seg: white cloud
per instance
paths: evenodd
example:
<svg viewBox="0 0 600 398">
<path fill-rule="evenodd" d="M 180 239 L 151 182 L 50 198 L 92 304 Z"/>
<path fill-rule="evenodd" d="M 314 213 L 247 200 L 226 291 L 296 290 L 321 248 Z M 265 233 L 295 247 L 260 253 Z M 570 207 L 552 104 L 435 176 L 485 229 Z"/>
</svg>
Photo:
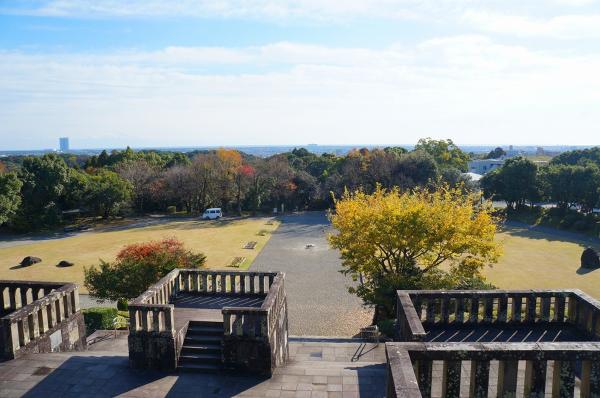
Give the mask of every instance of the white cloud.
<svg viewBox="0 0 600 398">
<path fill-rule="evenodd" d="M 526 37 L 544 37 L 564 39 L 600 38 L 600 14 L 572 15 L 563 15 L 545 19 L 527 17 L 529 16 L 509 15 L 477 11 L 469 11 L 464 14 L 463 19 L 465 22 L 483 31 Z"/>
<path fill-rule="evenodd" d="M 307 143 L 410 143 L 423 136 L 450 137 L 461 143 L 559 143 L 585 144 L 594 143 L 600 121 L 597 106 L 600 101 L 600 56 L 562 56 L 531 51 L 524 47 L 501 45 L 484 36 L 460 36 L 429 40 L 412 47 L 400 46 L 379 50 L 356 48 L 335 48 L 286 42 L 247 48 L 197 48 L 173 47 L 151 52 L 127 51 L 99 54 L 28 54 L 16 52 L 0 52 L 0 145 L 5 147 L 52 146 L 57 135 L 69 135 L 76 146 L 77 141 L 107 145 L 197 145 Z"/>
</svg>

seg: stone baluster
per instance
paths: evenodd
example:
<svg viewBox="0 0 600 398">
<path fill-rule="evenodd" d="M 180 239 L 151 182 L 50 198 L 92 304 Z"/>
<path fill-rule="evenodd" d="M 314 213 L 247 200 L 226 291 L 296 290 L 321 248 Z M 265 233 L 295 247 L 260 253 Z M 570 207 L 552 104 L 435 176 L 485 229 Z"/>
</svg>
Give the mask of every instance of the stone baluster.
<svg viewBox="0 0 600 398">
<path fill-rule="evenodd" d="M 203 273 L 202 276 L 202 285 L 201 292 L 207 293 L 208 291 L 208 275 L 205 273 Z"/>
<path fill-rule="evenodd" d="M 216 274 L 211 272 L 211 292 L 213 293 L 217 293 L 217 281 Z"/>
<path fill-rule="evenodd" d="M 149 325 L 148 316 L 149 312 L 146 308 L 142 308 L 141 310 L 140 308 L 142 332 L 143 331 L 149 331 Z"/>
<path fill-rule="evenodd" d="M 434 323 L 435 321 L 435 303 L 434 299 L 430 298 L 427 299 L 426 316 L 426 322 L 430 323 Z"/>
<path fill-rule="evenodd" d="M 54 328 L 54 327 L 57 323 L 55 305 L 54 303 L 51 299 L 46 306 L 46 310 L 48 319 L 48 324 L 50 329 Z"/>
<path fill-rule="evenodd" d="M 17 300 L 17 288 L 15 287 L 10 287 L 8 288 L 9 292 L 9 301 L 10 305 L 9 308 L 14 311 L 15 310 L 19 308 Z"/>
<path fill-rule="evenodd" d="M 7 290 L 4 286 L 0 286 L 0 313 L 1 313 L 6 309 L 7 305 L 7 303 L 5 299 L 5 291 Z"/>
<path fill-rule="evenodd" d="M 490 297 L 485 297 L 484 302 L 484 322 L 492 322 L 493 318 L 494 300 L 494 298 Z"/>
<path fill-rule="evenodd" d="M 472 297 L 471 300 L 470 312 L 469 317 L 469 322 L 476 323 L 478 322 L 479 314 L 479 298 L 477 297 Z"/>
<path fill-rule="evenodd" d="M 446 295 L 444 295 L 441 300 L 441 304 L 440 311 L 441 312 L 440 317 L 440 321 L 446 325 L 449 321 L 449 297 Z"/>
<path fill-rule="evenodd" d="M 433 361 L 424 359 L 422 360 L 418 360 L 415 367 L 415 371 L 417 378 L 418 384 L 421 394 L 423 398 L 427 398 L 431 397 L 432 375 Z"/>
<path fill-rule="evenodd" d="M 552 397 L 567 398 L 572 398 L 574 395 L 575 380 L 574 363 L 570 361 L 554 361 L 554 365 L 552 383 Z"/>
<path fill-rule="evenodd" d="M 460 396 L 461 365 L 461 360 L 445 360 L 443 363 L 443 374 L 442 393 L 442 397 L 449 398 L 459 398 Z"/>
<path fill-rule="evenodd" d="M 532 294 L 527 295 L 527 300 L 526 309 L 527 307 L 526 316 L 526 321 L 529 322 L 535 322 L 536 318 L 536 298 L 535 294 L 531 293 Z"/>
<path fill-rule="evenodd" d="M 600 397 L 600 361 L 594 361 L 586 360 L 582 361 L 581 380 L 581 398 L 593 398 Z"/>
<path fill-rule="evenodd" d="M 164 322 L 166 332 L 167 331 L 174 331 L 175 324 L 174 319 L 174 308 L 172 307 L 168 307 L 170 308 L 165 309 L 163 313 L 164 317 Z"/>
<path fill-rule="evenodd" d="M 151 314 L 152 312 L 152 331 L 156 332 L 160 332 L 161 331 L 160 318 L 161 310 L 157 308 L 153 308 Z"/>
<path fill-rule="evenodd" d="M 498 373 L 497 396 L 499 398 L 515 398 L 517 389 L 518 367 L 518 360 L 501 360 L 498 364 Z"/>
<path fill-rule="evenodd" d="M 71 299 L 72 309 L 73 313 L 80 311 L 79 292 L 77 287 L 75 287 L 73 291 L 71 293 Z"/>
<path fill-rule="evenodd" d="M 546 322 L 550 320 L 551 297 L 542 297 L 541 300 L 541 320 Z"/>
<path fill-rule="evenodd" d="M 464 319 L 464 298 L 458 296 L 455 300 L 455 318 L 454 322 L 459 323 L 463 323 Z M 418 314 L 420 318 L 420 311 L 418 311 Z"/>
<path fill-rule="evenodd" d="M 71 308 L 70 299 L 70 295 L 62 293 L 62 299 L 64 310 L 64 318 L 67 319 L 71 314 Z"/>
<path fill-rule="evenodd" d="M 255 278 L 256 274 L 252 273 L 250 273 L 249 276 L 250 294 L 254 294 L 255 292 Z"/>
<path fill-rule="evenodd" d="M 546 377 L 547 361 L 543 360 L 527 360 L 526 364 L 524 386 L 524 396 L 528 398 L 544 398 L 545 393 Z"/>
<path fill-rule="evenodd" d="M 245 282 L 245 274 L 241 274 L 240 277 L 240 294 L 244 294 L 246 293 Z"/>
<path fill-rule="evenodd" d="M 17 320 L 20 346 L 24 346 L 28 344 L 30 340 L 29 332 L 27 322 L 22 319 Z"/>
<path fill-rule="evenodd" d="M 28 314 L 27 319 L 28 328 L 29 330 L 30 340 L 35 340 L 38 336 L 39 338 L 38 320 L 37 315 L 36 313 L 30 313 L 32 314 Z"/>
<path fill-rule="evenodd" d="M 522 305 L 522 295 L 518 295 L 512 298 L 512 309 L 511 320 L 514 322 L 521 322 L 522 316 L 521 317 Z"/>
<path fill-rule="evenodd" d="M 19 335 L 19 331 L 17 322 L 12 322 L 8 319 L 2 319 L 2 328 L 5 334 L 5 343 L 8 343 L 4 348 L 6 354 L 10 354 L 18 350 L 20 346 Z"/>
<path fill-rule="evenodd" d="M 56 318 L 55 318 L 57 323 L 59 323 L 63 321 L 64 317 L 64 310 L 61 305 L 61 299 L 59 295 L 54 302 Z"/>
<path fill-rule="evenodd" d="M 470 391 L 469 397 L 474 398 L 487 398 L 488 394 L 489 379 L 490 367 L 490 361 L 472 361 L 471 364 Z"/>
<path fill-rule="evenodd" d="M 577 308 L 578 306 L 577 299 L 574 295 L 570 295 L 568 298 L 568 321 L 573 324 L 577 324 L 578 320 L 578 313 Z"/>
<path fill-rule="evenodd" d="M 555 297 L 554 304 L 554 315 L 553 320 L 555 321 L 562 322 L 564 321 L 565 311 L 565 297 L 562 295 L 558 295 Z"/>
<path fill-rule="evenodd" d="M 508 302 L 508 298 L 507 295 L 503 294 L 503 295 L 499 297 L 498 302 L 497 321 L 499 322 L 506 323 L 507 321 Z"/>
<path fill-rule="evenodd" d="M 38 310 L 37 313 L 38 321 L 38 325 L 40 332 L 40 334 L 42 334 L 49 330 L 48 322 L 47 313 L 46 309 L 44 305 L 41 305 Z"/>
<path fill-rule="evenodd" d="M 135 308 L 132 306 L 130 306 L 129 309 L 130 327 L 131 331 L 136 332 L 138 331 L 140 326 L 139 323 L 139 319 L 138 315 L 139 311 Z"/>
</svg>

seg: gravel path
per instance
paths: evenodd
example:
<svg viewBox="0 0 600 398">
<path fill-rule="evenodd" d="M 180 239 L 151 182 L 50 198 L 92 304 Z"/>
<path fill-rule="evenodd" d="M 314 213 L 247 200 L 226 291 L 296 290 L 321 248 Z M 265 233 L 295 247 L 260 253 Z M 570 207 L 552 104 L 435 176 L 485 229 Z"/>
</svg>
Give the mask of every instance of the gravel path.
<svg viewBox="0 0 600 398">
<path fill-rule="evenodd" d="M 323 212 L 308 212 L 284 217 L 281 224 L 253 263 L 251 269 L 257 271 L 282 271 L 286 273 L 286 290 L 288 298 L 289 330 L 291 335 L 316 336 L 352 336 L 357 334 L 360 328 L 369 325 L 372 319 L 372 310 L 364 308 L 361 304 L 361 300 L 347 292 L 347 286 L 352 283 L 350 279 L 338 272 L 342 268 L 338 252 L 329 248 L 325 235 L 330 231 L 330 224 Z M 313 248 L 306 248 L 306 244 L 314 244 Z"/>
</svg>

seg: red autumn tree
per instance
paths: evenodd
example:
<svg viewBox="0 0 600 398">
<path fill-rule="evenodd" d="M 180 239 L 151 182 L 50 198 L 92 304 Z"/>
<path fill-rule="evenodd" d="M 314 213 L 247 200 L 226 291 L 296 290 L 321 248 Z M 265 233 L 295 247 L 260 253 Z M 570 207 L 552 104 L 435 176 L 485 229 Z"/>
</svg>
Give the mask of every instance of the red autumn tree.
<svg viewBox="0 0 600 398">
<path fill-rule="evenodd" d="M 207 256 L 201 253 L 194 253 L 186 249 L 181 241 L 174 238 L 168 238 L 160 241 L 153 241 L 125 246 L 116 256 L 116 260 L 112 263 L 101 261 L 98 268 L 94 267 L 84 270 L 85 276 L 84 284 L 92 296 L 100 299 L 107 300 L 129 299 L 137 297 L 149 287 L 175 268 L 198 268 L 204 265 Z"/>
</svg>

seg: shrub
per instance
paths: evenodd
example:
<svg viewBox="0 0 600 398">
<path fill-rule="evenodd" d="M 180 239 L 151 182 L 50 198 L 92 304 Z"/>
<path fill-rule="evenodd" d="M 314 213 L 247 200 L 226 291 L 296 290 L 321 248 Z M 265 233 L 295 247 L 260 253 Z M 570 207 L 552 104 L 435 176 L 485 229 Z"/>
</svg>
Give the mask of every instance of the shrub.
<svg viewBox="0 0 600 398">
<path fill-rule="evenodd" d="M 84 270 L 84 283 L 90 294 L 94 297 L 110 300 L 129 299 L 137 297 L 149 287 L 172 270 L 178 268 L 197 268 L 202 266 L 207 257 L 201 253 L 194 253 L 184 248 L 183 243 L 173 238 L 163 240 L 125 246 L 118 254 L 115 262 L 111 263 L 101 261 L 99 268 L 93 267 Z"/>
<path fill-rule="evenodd" d="M 120 311 L 127 311 L 128 309 L 128 300 L 125 298 L 121 298 L 117 300 L 117 309 Z"/>
<path fill-rule="evenodd" d="M 177 210 L 176 206 L 168 206 L 166 210 L 168 214 L 174 214 L 178 211 Z"/>
<path fill-rule="evenodd" d="M 95 308 L 83 309 L 84 321 L 87 329 L 87 333 L 90 334 L 97 330 L 108 330 L 113 329 L 113 322 L 114 318 L 118 315 L 118 310 L 115 308 L 97 307 L 93 307 Z"/>
<path fill-rule="evenodd" d="M 395 336 L 396 319 L 385 319 L 381 321 L 380 321 L 377 326 L 378 326 L 380 333 L 387 337 L 392 338 L 396 337 Z"/>
</svg>

